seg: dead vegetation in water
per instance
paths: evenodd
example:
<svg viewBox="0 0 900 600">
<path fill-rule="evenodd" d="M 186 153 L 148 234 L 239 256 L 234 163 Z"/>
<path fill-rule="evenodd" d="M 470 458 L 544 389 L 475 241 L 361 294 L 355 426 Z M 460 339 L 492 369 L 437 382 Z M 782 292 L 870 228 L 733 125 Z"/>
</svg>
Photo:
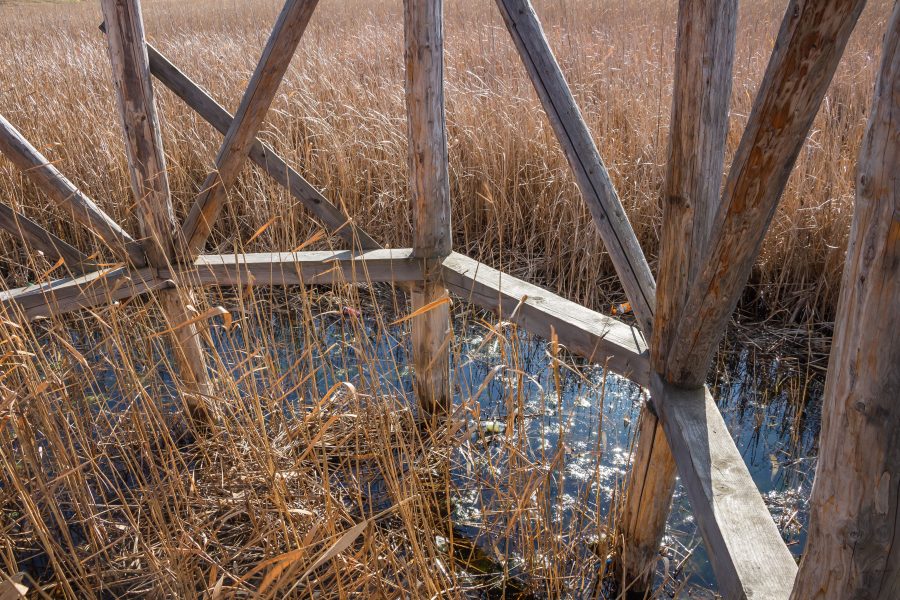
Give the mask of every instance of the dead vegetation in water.
<svg viewBox="0 0 900 600">
<path fill-rule="evenodd" d="M 230 307 L 233 320 L 213 317 L 205 334 L 216 374 L 215 426 L 199 433 L 183 417 L 180 394 L 165 347 L 155 301 L 132 301 L 86 313 L 66 322 L 41 319 L 29 326 L 2 321 L 3 360 L 0 364 L 0 572 L 28 574 L 24 583 L 48 596 L 73 598 L 150 597 L 304 597 L 341 598 L 452 597 L 558 597 L 599 588 L 616 517 L 590 498 L 625 472 L 600 475 L 598 445 L 595 473 L 588 473 L 574 528 L 561 515 L 563 496 L 550 491 L 566 477 L 566 456 L 572 451 L 561 430 L 558 444 L 532 456 L 524 420 L 541 416 L 515 407 L 535 370 L 518 353 L 518 331 L 510 324 L 466 320 L 456 329 L 480 328 L 488 376 L 461 378 L 460 340 L 454 340 L 454 367 L 461 400 L 448 427 L 432 433 L 421 427 L 409 393 L 405 333 L 393 325 L 393 311 L 378 307 L 394 295 L 385 285 L 332 290 L 293 289 L 287 294 L 250 289 L 211 295 L 208 303 Z M 479 399 L 496 377 L 504 379 L 498 414 L 483 414 Z M 578 370 L 561 352 L 549 363 L 558 382 L 561 370 Z"/>
<path fill-rule="evenodd" d="M 455 244 L 459 250 L 598 310 L 622 300 L 610 263 L 495 7 L 489 0 L 468 0 L 446 4 L 446 86 Z M 401 3 L 391 0 L 363 1 L 322 2 L 300 47 L 260 136 L 385 246 L 408 247 L 410 230 L 403 103 Z M 594 1 L 537 2 L 537 9 L 647 255 L 655 257 L 660 215 L 659 204 L 669 117 L 676 3 L 630 1 L 610 3 Z M 0 112 L 128 230 L 135 230 L 123 149 L 97 6 L 83 2 L 75 6 L 34 5 L 0 9 L 0 80 Z M 853 204 L 853 175 L 890 1 L 871 2 L 861 18 L 789 182 L 751 280 L 755 294 L 744 299 L 755 314 L 785 323 L 832 320 Z M 149 40 L 231 111 L 237 106 L 280 4 L 269 0 L 231 3 L 148 1 L 143 3 Z M 247 249 L 253 251 L 294 248 L 316 228 L 297 202 L 253 167 L 247 167 L 212 244 L 226 253 L 269 224 Z M 221 137 L 170 93 L 157 85 L 176 212 L 183 216 L 216 155 Z M 784 6 L 779 1 L 744 3 L 739 21 L 728 151 L 734 152 L 771 49 Z M 12 204 L 70 242 L 89 249 L 95 243 L 41 197 L 4 159 L 0 159 L 0 193 Z M 9 236 L 0 233 L 4 272 L 24 280 L 32 274 L 15 269 L 20 249 Z"/>
</svg>

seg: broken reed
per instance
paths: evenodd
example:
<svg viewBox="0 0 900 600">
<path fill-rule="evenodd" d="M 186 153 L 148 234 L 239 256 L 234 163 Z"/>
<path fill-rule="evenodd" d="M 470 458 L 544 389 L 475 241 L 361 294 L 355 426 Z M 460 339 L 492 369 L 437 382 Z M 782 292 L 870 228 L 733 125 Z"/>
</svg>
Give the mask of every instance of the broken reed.
<svg viewBox="0 0 900 600">
<path fill-rule="evenodd" d="M 493 4 L 468 0 L 446 5 L 446 87 L 455 245 L 460 251 L 602 311 L 622 298 L 613 271 L 571 175 Z M 325 3 L 314 17 L 260 136 L 386 247 L 410 245 L 403 84 L 401 3 L 337 1 Z M 675 4 L 630 1 L 536 2 L 552 45 L 578 99 L 646 254 L 656 254 L 660 213 L 658 204 L 666 152 L 674 44 Z M 64 5 L 22 4 L 0 9 L 0 24 L 7 33 L 0 41 L 0 111 L 74 182 L 131 231 L 136 231 L 124 157 L 96 5 L 83 3 Z M 745 306 L 778 321 L 830 321 L 833 315 L 852 209 L 854 169 L 890 1 L 871 2 L 858 25 L 788 185 L 750 282 L 755 293 L 745 297 Z M 143 4 L 149 41 L 233 112 L 281 4 L 273 1 L 172 3 L 148 0 Z M 247 167 L 212 242 L 225 253 L 267 227 L 246 247 L 250 252 L 294 248 L 316 228 L 300 205 L 257 169 Z M 173 96 L 157 85 L 175 207 L 182 218 L 214 159 L 221 137 Z M 745 4 L 739 20 L 728 152 L 734 151 L 770 51 L 783 6 L 772 0 Z M 38 194 L 8 162 L 0 158 L 1 197 L 64 238 L 90 249 L 92 240 Z M 10 287 L 35 276 L 12 237 L 0 233 L 1 267 Z"/>
</svg>

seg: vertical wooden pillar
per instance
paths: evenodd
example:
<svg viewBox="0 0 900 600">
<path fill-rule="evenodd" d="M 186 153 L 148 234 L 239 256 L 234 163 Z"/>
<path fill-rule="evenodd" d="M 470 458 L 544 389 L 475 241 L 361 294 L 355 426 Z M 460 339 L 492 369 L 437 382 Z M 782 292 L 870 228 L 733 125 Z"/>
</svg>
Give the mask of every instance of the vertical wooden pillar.
<svg viewBox="0 0 900 600">
<path fill-rule="evenodd" d="M 859 158 L 855 207 L 826 383 L 818 467 L 812 493 L 809 537 L 792 596 L 796 600 L 836 598 L 894 599 L 900 591 L 900 539 L 900 381 L 900 179 L 900 4 L 895 3 L 887 32 L 868 127 Z"/>
<path fill-rule="evenodd" d="M 679 5 L 676 46 L 673 98 L 666 178 L 663 199 L 663 224 L 656 298 L 656 312 L 651 340 L 651 366 L 658 373 L 664 373 L 677 326 L 681 319 L 691 318 L 685 300 L 692 278 L 701 263 L 718 203 L 722 178 L 731 86 L 737 14 L 737 0 L 682 0 Z M 657 557 L 675 486 L 676 464 L 661 424 L 652 409 L 653 403 L 665 402 L 666 398 L 654 397 L 650 405 L 643 410 L 639 421 L 638 444 L 631 471 L 622 522 L 621 566 L 624 584 L 641 597 L 651 586 Z M 697 365 L 705 375 L 707 365 Z M 681 386 L 681 381 L 667 381 Z"/>
<path fill-rule="evenodd" d="M 413 226 L 413 246 L 415 255 L 424 262 L 424 281 L 414 285 L 411 293 L 412 307 L 415 311 L 448 297 L 443 284 L 440 263 L 451 251 L 451 228 L 447 140 L 444 110 L 442 0 L 404 0 L 404 17 L 406 77 L 406 97 L 408 128 L 408 156 Z M 452 400 L 449 378 L 449 351 L 450 319 L 449 302 L 437 304 L 411 321 L 416 394 L 421 408 L 427 418 L 432 419 L 449 411 Z"/>
<path fill-rule="evenodd" d="M 109 53 L 117 95 L 119 111 L 124 132 L 132 187 L 135 196 L 143 247 L 150 266 L 160 269 L 169 267 L 175 255 L 178 228 L 173 211 L 160 130 L 152 89 L 139 0 L 101 0 L 106 25 Z M 187 408 L 192 417 L 206 419 L 207 413 L 203 399 L 210 394 L 210 381 L 196 325 L 180 325 L 190 318 L 186 306 L 190 297 L 190 289 L 177 288 L 160 292 L 159 298 L 162 310 L 170 325 L 178 327 L 171 336 L 173 350 L 181 376 L 189 393 L 185 399 Z"/>
</svg>

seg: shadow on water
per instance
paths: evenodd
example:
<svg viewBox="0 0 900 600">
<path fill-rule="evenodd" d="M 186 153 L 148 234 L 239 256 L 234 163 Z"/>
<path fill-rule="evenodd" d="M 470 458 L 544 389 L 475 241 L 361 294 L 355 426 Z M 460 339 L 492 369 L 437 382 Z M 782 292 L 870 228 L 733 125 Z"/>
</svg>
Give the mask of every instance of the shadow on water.
<svg viewBox="0 0 900 600">
<path fill-rule="evenodd" d="M 491 582 L 481 588 L 486 597 L 533 597 L 546 596 L 599 597 L 597 575 L 609 565 L 616 502 L 625 481 L 643 390 L 624 378 L 554 350 L 553 345 L 506 324 L 489 323 L 470 313 L 456 316 L 453 362 L 455 402 L 466 426 L 450 460 L 450 526 L 443 540 L 465 580 Z M 815 467 L 815 443 L 818 433 L 821 383 L 775 357 L 762 357 L 745 347 L 727 355 L 713 389 L 727 425 L 790 550 L 799 557 L 806 539 L 807 503 Z M 272 317 L 272 322 L 256 324 L 274 344 L 279 368 L 287 373 L 306 361 L 319 361 L 328 367 L 315 370 L 316 386 L 323 392 L 339 381 L 356 382 L 413 400 L 405 325 L 386 327 L 365 318 L 351 327 L 346 316 L 334 311 L 317 316 L 315 345 L 289 318 Z M 670 594 L 689 586 L 700 597 L 715 590 L 715 581 L 683 488 L 678 485 L 657 570 Z M 247 354 L 244 336 L 240 330 L 225 334 L 221 326 L 211 328 L 219 357 L 237 376 L 246 375 Z M 99 371 L 95 394 L 113 405 L 119 401 L 114 373 Z M 295 405 L 310 401 L 290 389 L 300 389 L 299 374 L 285 376 L 282 385 Z M 367 337 L 369 350 L 364 358 L 356 349 L 359 335 Z M 368 482 L 374 509 L 378 510 L 378 482 Z M 559 572 L 560 557 L 572 560 L 571 572 Z M 116 357 L 90 356 L 94 368 Z M 244 376 L 243 385 L 264 385 L 263 381 Z M 169 374 L 159 371 L 160 380 L 171 385 Z M 552 572 L 548 565 L 551 555 L 556 561 Z"/>
</svg>

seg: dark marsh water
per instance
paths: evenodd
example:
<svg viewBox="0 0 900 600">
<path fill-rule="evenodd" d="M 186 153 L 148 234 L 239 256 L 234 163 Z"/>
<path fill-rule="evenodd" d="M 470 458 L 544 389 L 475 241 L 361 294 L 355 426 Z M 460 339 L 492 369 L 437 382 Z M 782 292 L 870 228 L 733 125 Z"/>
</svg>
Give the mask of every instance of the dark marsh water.
<svg viewBox="0 0 900 600">
<path fill-rule="evenodd" d="M 469 436 L 461 441 L 452 461 L 452 519 L 454 531 L 472 541 L 510 579 L 524 580 L 541 569 L 540 558 L 546 548 L 527 548 L 528 527 L 539 528 L 557 545 L 557 555 L 593 560 L 594 568 L 605 561 L 602 539 L 616 495 L 622 492 L 643 394 L 640 387 L 613 373 L 553 351 L 547 341 L 470 313 L 456 317 L 453 359 L 455 401 L 468 403 Z M 794 357 L 762 356 L 751 347 L 737 346 L 723 358 L 714 391 L 724 419 L 789 548 L 798 558 L 806 541 L 807 503 L 815 468 L 815 444 L 819 428 L 820 380 L 800 370 Z M 384 326 L 384 321 L 362 317 L 353 325 L 339 310 L 316 316 L 316 359 L 329 367 L 318 370 L 316 386 L 323 392 L 337 381 L 367 381 L 366 385 L 413 400 L 406 325 Z M 683 487 L 678 483 L 657 574 L 665 578 L 667 594 L 710 597 L 717 587 Z M 308 350 L 310 330 L 292 318 L 273 316 L 271 322 L 259 323 L 252 337 L 269 339 L 267 351 L 276 353 L 281 368 L 288 369 Z M 532 490 L 540 513 L 520 526 L 522 515 L 508 510 L 508 487 L 523 487 L 536 472 L 541 480 Z M 243 359 L 248 342 L 240 332 L 225 335 L 220 327 L 212 328 L 219 356 L 236 369 Z M 572 597 L 593 597 L 598 583 L 573 566 L 566 585 Z M 100 376 L 98 393 L 115 396 L 115 381 Z M 363 358 L 355 349 L 362 342 L 369 348 Z"/>
</svg>

